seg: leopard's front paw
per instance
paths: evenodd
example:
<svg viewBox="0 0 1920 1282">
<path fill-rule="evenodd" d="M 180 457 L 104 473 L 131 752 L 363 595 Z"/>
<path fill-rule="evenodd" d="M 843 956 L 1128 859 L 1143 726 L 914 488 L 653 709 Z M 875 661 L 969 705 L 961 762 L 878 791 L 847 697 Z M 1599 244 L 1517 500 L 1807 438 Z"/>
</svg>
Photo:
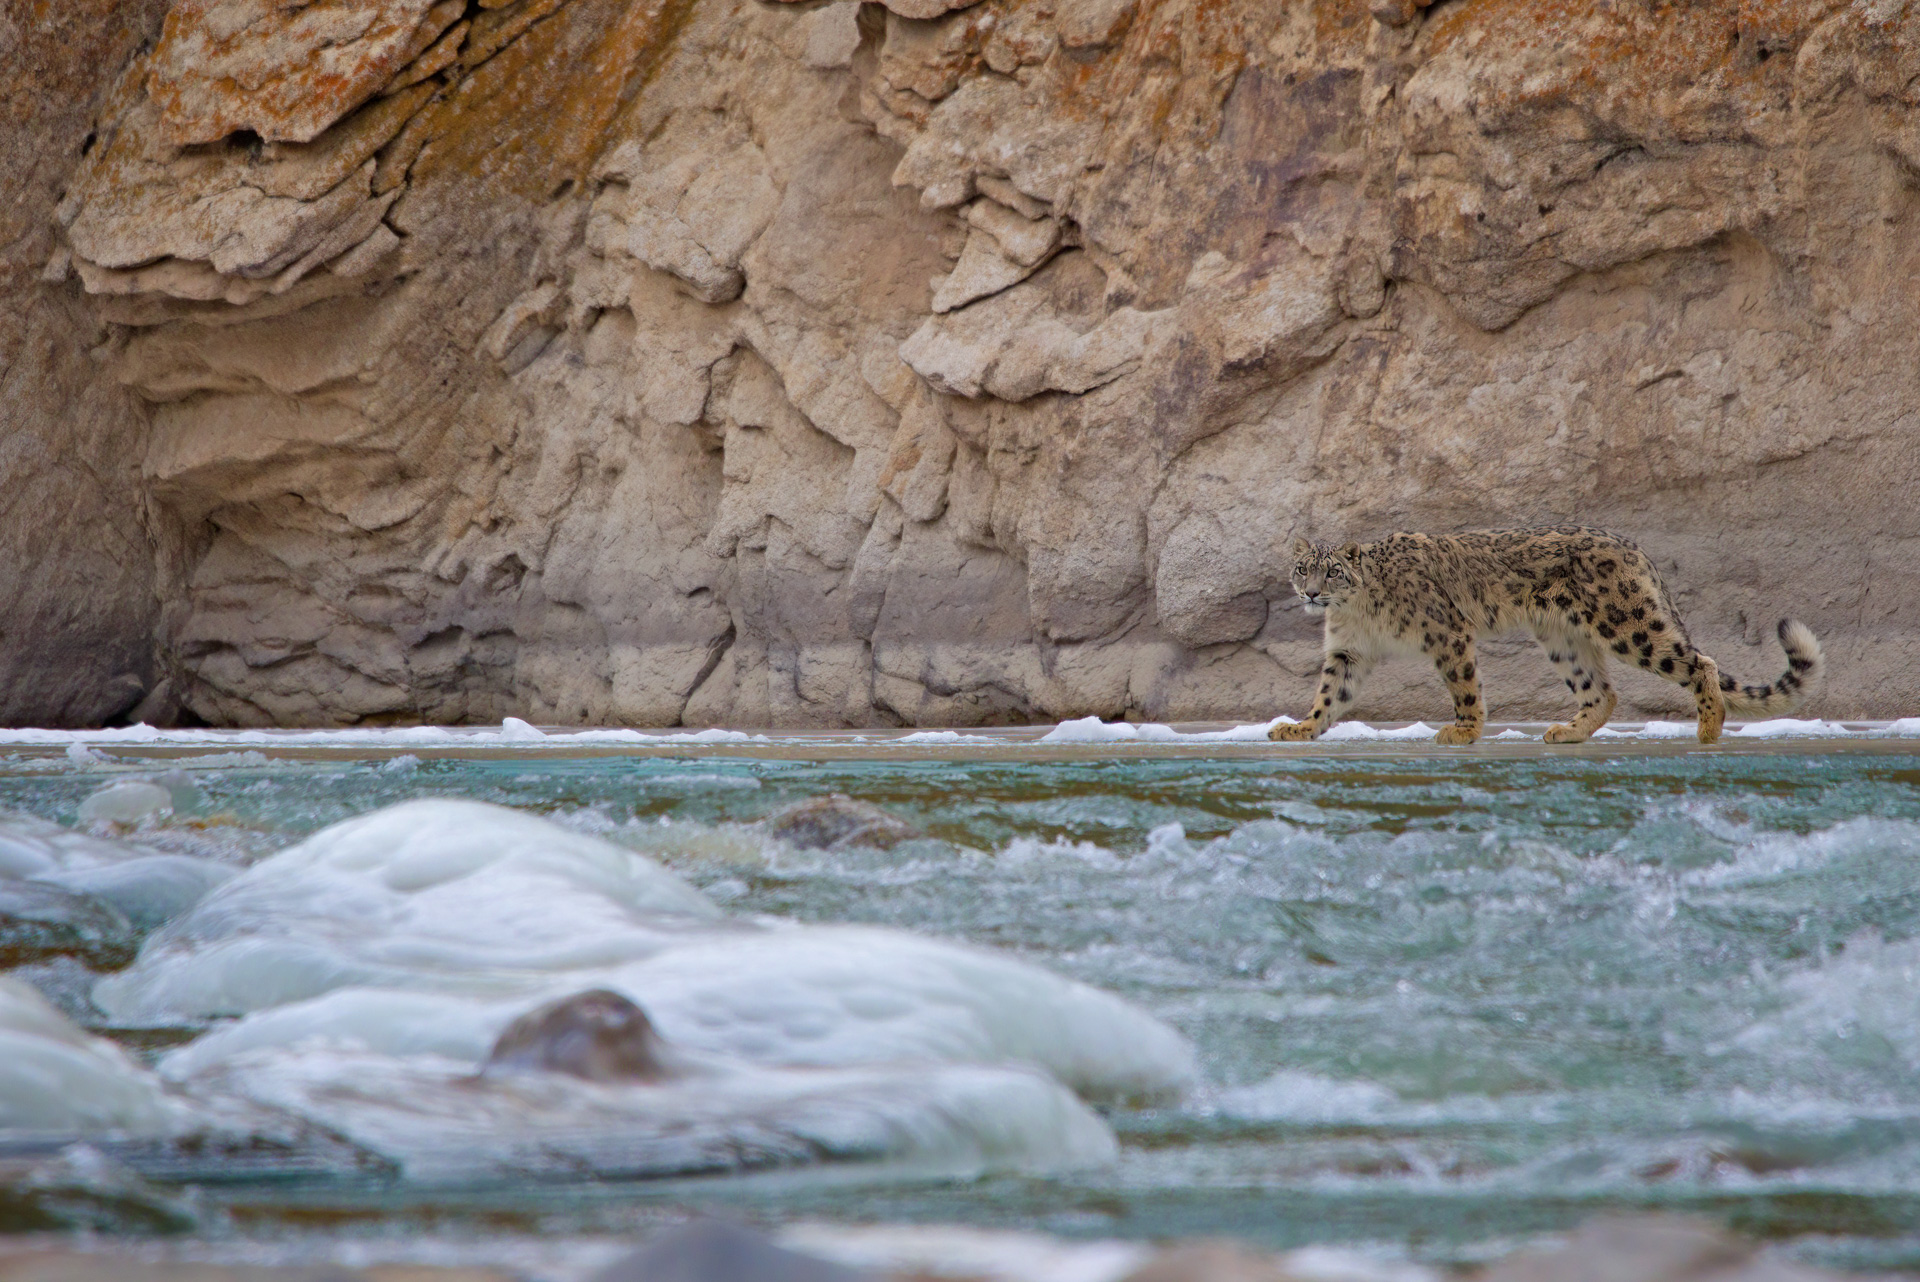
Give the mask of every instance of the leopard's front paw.
<svg viewBox="0 0 1920 1282">
<path fill-rule="evenodd" d="M 1293 742 L 1309 741 L 1316 737 L 1316 731 L 1310 722 L 1277 725 L 1268 732 L 1270 741 Z"/>
<path fill-rule="evenodd" d="M 1565 723 L 1551 725 L 1543 735 L 1545 743 L 1578 743 L 1587 741 L 1590 735 Z"/>
<path fill-rule="evenodd" d="M 1698 725 L 1697 734 L 1699 742 L 1703 744 L 1712 744 L 1718 742 L 1722 735 L 1722 723 L 1711 723 L 1703 718 Z"/>
<path fill-rule="evenodd" d="M 1479 727 L 1464 725 L 1456 723 L 1443 728 L 1435 737 L 1435 744 L 1454 746 L 1460 746 L 1474 744 L 1480 737 Z"/>
</svg>

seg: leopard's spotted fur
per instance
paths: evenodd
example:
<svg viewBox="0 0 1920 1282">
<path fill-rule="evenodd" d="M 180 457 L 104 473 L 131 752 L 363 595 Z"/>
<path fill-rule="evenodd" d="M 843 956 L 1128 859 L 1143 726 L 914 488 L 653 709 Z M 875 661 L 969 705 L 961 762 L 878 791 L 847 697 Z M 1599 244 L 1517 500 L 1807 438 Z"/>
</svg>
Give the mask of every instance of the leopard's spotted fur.
<svg viewBox="0 0 1920 1282">
<path fill-rule="evenodd" d="M 1336 545 L 1296 540 L 1293 586 L 1309 610 L 1325 613 L 1325 658 L 1317 697 L 1305 721 L 1272 729 L 1273 740 L 1317 739 L 1349 709 L 1367 672 L 1385 656 L 1403 652 L 1425 654 L 1435 664 L 1453 699 L 1454 721 L 1435 738 L 1441 744 L 1471 744 L 1479 738 L 1486 719 L 1474 655 L 1476 637 L 1524 628 L 1532 632 L 1581 705 L 1571 722 L 1550 727 L 1547 742 L 1582 742 L 1607 722 L 1618 700 L 1605 675 L 1612 654 L 1684 686 L 1696 696 L 1700 742 L 1717 741 L 1726 715 L 1784 714 L 1800 705 L 1824 671 L 1823 653 L 1811 630 L 1794 620 L 1782 620 L 1777 630 L 1790 666 L 1772 685 L 1741 687 L 1693 645 L 1653 564 L 1629 538 L 1578 525 L 1438 535 L 1398 533 L 1372 543 Z"/>
</svg>

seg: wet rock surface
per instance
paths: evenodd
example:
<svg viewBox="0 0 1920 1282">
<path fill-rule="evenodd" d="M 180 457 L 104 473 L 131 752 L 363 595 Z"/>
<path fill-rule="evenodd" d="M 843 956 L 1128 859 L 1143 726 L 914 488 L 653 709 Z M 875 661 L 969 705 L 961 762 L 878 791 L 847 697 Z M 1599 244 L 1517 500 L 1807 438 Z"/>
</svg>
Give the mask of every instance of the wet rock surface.
<svg viewBox="0 0 1920 1282">
<path fill-rule="evenodd" d="M 836 794 L 796 804 L 765 820 L 766 831 L 775 838 L 800 849 L 842 849 L 856 846 L 886 849 L 919 835 L 918 830 L 877 806 Z"/>
<path fill-rule="evenodd" d="M 0 879 L 0 967 L 9 968 L 68 956 L 95 970 L 118 969 L 133 960 L 139 937 L 127 917 L 103 898 L 36 881 Z"/>
<path fill-rule="evenodd" d="M 605 990 L 590 990 L 543 1006 L 516 1019 L 499 1036 L 481 1072 L 490 1074 L 536 1071 L 561 1073 L 595 1082 L 659 1082 L 675 1075 L 665 1060 L 665 1046 L 643 1010 L 624 996 Z"/>
<path fill-rule="evenodd" d="M 156 1186 L 91 1145 L 77 1142 L 43 1158 L 0 1159 L 0 1229 L 12 1234 L 81 1231 L 164 1234 L 190 1231 L 201 1223 L 190 1198 Z M 12 1274 L 18 1260 L 0 1260 L 0 1270 Z"/>
<path fill-rule="evenodd" d="M 1915 357 L 1913 62 L 1920 16 L 1893 4 L 1618 6 L 1574 14 L 1517 0 L 1043 4 L 1036 0 L 801 6 L 742 0 L 516 0 L 495 6 L 341 0 L 311 6 L 98 0 L 25 20 L 20 87 L 0 147 L 23 186 L 0 226 L 7 431 L 0 581 L 15 620 L 0 639 L 0 718 L 73 723 L 189 715 L 228 725 L 386 720 L 815 725 L 986 724 L 1084 715 L 1248 719 L 1298 702 L 1319 642 L 1285 587 L 1289 539 L 1566 520 L 1617 526 L 1649 548 L 1702 646 L 1736 675 L 1775 669 L 1767 625 L 1794 612 L 1822 633 L 1836 673 L 1819 713 L 1896 716 L 1920 701 L 1920 541 L 1909 418 Z M 1522 644 L 1488 646 L 1482 667 L 1499 716 L 1561 713 L 1552 673 Z M 1412 664 L 1379 678 L 1355 716 L 1409 718 L 1445 711 L 1429 675 Z M 1628 678 L 1621 716 L 1679 709 L 1667 686 Z"/>
<path fill-rule="evenodd" d="M 633 1255 L 611 1265 L 597 1274 L 592 1282 L 881 1282 L 880 1276 L 782 1248 L 760 1234 L 719 1221 L 703 1221 L 670 1232 Z"/>
</svg>

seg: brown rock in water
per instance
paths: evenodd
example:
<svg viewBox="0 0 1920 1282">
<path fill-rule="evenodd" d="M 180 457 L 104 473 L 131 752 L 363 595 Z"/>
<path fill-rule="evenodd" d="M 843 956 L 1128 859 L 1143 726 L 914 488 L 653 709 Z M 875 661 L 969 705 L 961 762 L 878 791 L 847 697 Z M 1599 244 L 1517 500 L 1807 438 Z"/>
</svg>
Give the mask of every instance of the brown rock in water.
<svg viewBox="0 0 1920 1282">
<path fill-rule="evenodd" d="M 1837 1282 L 1839 1274 L 1760 1256 L 1752 1242 L 1736 1237 L 1714 1222 L 1673 1215 L 1647 1214 L 1600 1215 L 1586 1222 L 1555 1247 L 1517 1252 L 1481 1272 L 1478 1282 Z"/>
<path fill-rule="evenodd" d="M 1294 1276 L 1285 1271 L 1279 1258 L 1261 1254 L 1231 1243 L 1219 1242 L 1195 1242 L 1170 1247 L 1125 1277 L 1121 1282 L 1294 1282 Z"/>
<path fill-rule="evenodd" d="M 176 709 L 221 724 L 393 721 L 779 725 L 990 724 L 1084 715 L 1252 719 L 1298 703 L 1320 642 L 1285 586 L 1290 538 L 1574 520 L 1621 528 L 1656 556 L 1699 643 L 1737 675 L 1778 670 L 1764 622 L 1795 612 L 1822 634 L 1837 674 L 1814 713 L 1890 717 L 1920 705 L 1920 452 L 1912 448 L 1920 199 L 1920 14 L 1893 3 L 1546 6 L 1526 0 L 1183 0 L 765 5 L 753 0 L 326 1 L 291 11 L 256 0 L 88 0 L 24 17 L 0 152 L 21 196 L 0 212 L 0 600 L 0 719 L 79 723 Z M 1498 716 L 1557 715 L 1564 696 L 1526 644 L 1485 647 Z M 1358 716 L 1433 716 L 1438 688 L 1417 664 L 1377 678 Z M 1677 709 L 1667 685 L 1627 673 L 1622 718 Z"/>
<path fill-rule="evenodd" d="M 139 936 L 124 914 L 100 897 L 41 882 L 0 878 L 0 970 L 67 957 L 73 958 L 92 970 L 113 970 L 129 965 L 137 952 Z"/>
<path fill-rule="evenodd" d="M 514 1020 L 500 1035 L 482 1069 L 483 1075 L 533 1071 L 560 1073 L 600 1083 L 656 1083 L 676 1075 L 660 1058 L 665 1046 L 643 1010 L 621 994 L 595 988 L 532 1010 Z"/>
<path fill-rule="evenodd" d="M 590 1282 L 883 1282 L 878 1275 L 788 1250 L 749 1229 L 708 1219 L 665 1232 L 636 1253 L 613 1262 L 596 1274 Z"/>
<path fill-rule="evenodd" d="M 841 849 L 851 847 L 890 848 L 901 841 L 920 835 L 916 829 L 875 806 L 836 794 L 796 804 L 766 820 L 766 828 L 770 835 L 800 849 Z"/>
</svg>

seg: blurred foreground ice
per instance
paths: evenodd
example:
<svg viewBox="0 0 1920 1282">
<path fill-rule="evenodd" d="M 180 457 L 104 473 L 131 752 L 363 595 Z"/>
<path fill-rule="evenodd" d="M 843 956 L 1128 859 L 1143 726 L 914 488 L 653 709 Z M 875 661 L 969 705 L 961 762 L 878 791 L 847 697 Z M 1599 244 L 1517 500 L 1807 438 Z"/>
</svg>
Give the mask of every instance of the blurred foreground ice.
<svg viewBox="0 0 1920 1282">
<path fill-rule="evenodd" d="M 159 1076 L 189 1105 L 236 1101 L 324 1128 L 424 1181 L 473 1181 L 517 1174 L 628 1176 L 702 1173 L 828 1161 L 884 1160 L 927 1171 L 1054 1170 L 1111 1160 L 1114 1136 L 1082 1100 L 1173 1098 L 1197 1077 L 1192 1048 L 1169 1027 L 1122 999 L 989 951 L 882 928 L 735 920 L 649 857 L 517 811 L 465 800 L 418 800 L 340 823 L 235 875 L 147 938 L 132 966 L 97 983 L 93 1001 L 118 1026 L 192 1026 L 235 1015 L 162 1058 Z M 605 988 L 639 1003 L 688 1070 L 659 1084 L 589 1082 L 554 1073 L 478 1074 L 501 1029 L 535 1005 L 589 988 Z M 153 1076 L 136 1069 L 113 1080 L 128 1098 L 164 1098 Z"/>
</svg>

